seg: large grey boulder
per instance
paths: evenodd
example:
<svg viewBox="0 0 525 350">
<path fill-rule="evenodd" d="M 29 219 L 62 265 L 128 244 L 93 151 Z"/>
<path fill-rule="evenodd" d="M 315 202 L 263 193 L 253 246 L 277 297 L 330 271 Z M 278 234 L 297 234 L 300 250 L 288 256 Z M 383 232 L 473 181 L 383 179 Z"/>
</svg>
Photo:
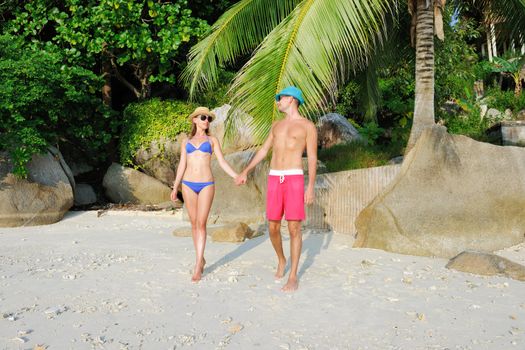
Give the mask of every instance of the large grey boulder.
<svg viewBox="0 0 525 350">
<path fill-rule="evenodd" d="M 222 170 L 217 161 L 214 159 L 211 166 L 215 181 L 215 195 L 211 209 L 209 219 L 209 223 L 221 223 L 244 222 L 248 224 L 263 222 L 265 219 L 265 207 L 266 185 L 269 168 L 269 161 L 265 160 L 258 164 L 256 168 L 249 174 L 246 185 L 236 186 L 232 178 Z M 225 155 L 226 160 L 236 172 L 242 171 L 252 159 L 255 153 L 254 151 L 244 151 Z"/>
<path fill-rule="evenodd" d="M 114 162 L 108 169 L 103 180 L 103 185 L 105 189 L 106 196 L 111 200 L 116 203 L 145 204 L 157 204 L 166 202 L 170 200 L 171 188 L 167 186 L 158 180 L 134 169 L 124 167 Z"/>
<path fill-rule="evenodd" d="M 143 147 L 136 151 L 134 162 L 140 168 L 144 171 L 144 173 L 168 185 L 172 184 L 175 178 L 180 156 L 180 150 L 181 140 L 187 137 L 183 132 L 174 139 L 169 139 L 163 138 L 158 140 L 152 141 L 148 147 Z"/>
<path fill-rule="evenodd" d="M 321 148 L 328 148 L 338 144 L 356 141 L 363 141 L 363 137 L 358 132 L 355 128 L 346 118 L 339 114 L 335 113 L 329 113 L 320 118 L 317 125 L 318 133 L 318 142 Z"/>
<path fill-rule="evenodd" d="M 425 256 L 452 257 L 465 250 L 493 251 L 514 245 L 525 240 L 525 149 L 517 147 L 503 147 L 475 141 L 467 137 L 447 134 L 445 127 L 435 126 L 425 130 L 413 149 L 406 157 L 399 174 L 373 202 L 360 213 L 356 221 L 357 235 L 354 247 L 376 248 L 399 253 Z"/>
<path fill-rule="evenodd" d="M 210 125 L 210 133 L 218 139 L 221 144 L 222 148 L 224 154 L 228 154 L 249 149 L 259 144 L 253 133 L 253 129 L 249 127 L 253 121 L 252 117 L 240 111 L 234 111 L 236 124 L 234 126 L 235 134 L 233 138 L 225 138 L 226 119 L 231 107 L 231 106 L 227 104 L 213 110 L 216 116 L 215 120 Z"/>
<path fill-rule="evenodd" d="M 75 186 L 74 197 L 74 202 L 75 206 L 80 206 L 89 205 L 94 203 L 97 201 L 97 197 L 95 192 L 92 186 L 88 184 L 78 184 Z"/>
<path fill-rule="evenodd" d="M 70 170 L 57 149 L 52 148 L 44 155 L 34 155 L 27 167 L 28 171 L 28 180 L 16 178 L 12 173 L 13 167 L 6 153 L 0 154 L 0 226 L 5 227 L 51 224 L 61 220 L 66 212 L 73 206 L 73 198 L 74 180 Z"/>
<path fill-rule="evenodd" d="M 447 268 L 474 274 L 491 276 L 498 275 L 522 281 L 525 281 L 525 266 L 511 261 L 505 258 L 492 254 L 482 252 L 470 251 L 465 251 L 451 259 L 446 266 Z"/>
<path fill-rule="evenodd" d="M 376 167 L 321 174 L 317 175 L 315 185 L 315 199 L 313 204 L 306 207 L 306 226 L 313 229 L 332 231 L 353 236 L 356 232 L 355 225 L 355 220 L 359 214 L 392 180 L 398 173 L 400 169 L 401 165 L 390 165 L 388 166 Z"/>
</svg>

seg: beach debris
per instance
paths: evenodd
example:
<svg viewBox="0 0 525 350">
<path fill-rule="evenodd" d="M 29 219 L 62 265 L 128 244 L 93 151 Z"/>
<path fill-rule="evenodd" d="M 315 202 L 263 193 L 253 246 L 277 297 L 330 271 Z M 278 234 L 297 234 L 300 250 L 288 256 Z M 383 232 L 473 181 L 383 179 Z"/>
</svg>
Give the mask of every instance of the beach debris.
<svg viewBox="0 0 525 350">
<path fill-rule="evenodd" d="M 217 349 L 222 349 L 224 348 L 230 343 L 231 339 L 231 335 L 226 335 L 219 343 Z"/>
<path fill-rule="evenodd" d="M 106 339 L 105 336 L 100 336 L 96 337 L 93 341 L 93 344 L 100 345 L 102 345 L 106 343 Z"/>
<path fill-rule="evenodd" d="M 66 306 L 58 305 L 60 306 L 51 307 L 45 310 L 44 313 L 48 318 L 52 318 L 68 310 Z"/>
<path fill-rule="evenodd" d="M 242 324 L 238 323 L 233 325 L 229 328 L 229 332 L 232 334 L 235 334 L 241 331 L 244 327 Z"/>
<path fill-rule="evenodd" d="M 425 319 L 425 315 L 422 313 L 417 313 L 416 316 L 420 321 L 424 321 Z"/>
<path fill-rule="evenodd" d="M 184 334 L 182 335 L 178 335 L 177 338 L 177 342 L 182 345 L 194 345 L 196 338 L 194 335 L 188 335 Z"/>
<path fill-rule="evenodd" d="M 375 261 L 366 259 L 365 259 L 361 261 L 361 265 L 363 268 L 368 267 L 375 265 Z"/>
<path fill-rule="evenodd" d="M 232 318 L 230 317 L 227 318 L 221 321 L 222 324 L 228 324 L 232 322 Z"/>
<path fill-rule="evenodd" d="M 15 315 L 17 314 L 11 313 L 4 313 L 3 316 L 3 318 L 8 320 L 11 321 L 15 321 L 19 318 Z"/>
<path fill-rule="evenodd" d="M 18 329 L 17 334 L 20 338 L 20 336 L 24 336 L 29 334 L 33 332 L 32 331 L 31 329 L 27 329 L 25 330 L 19 330 Z"/>
<path fill-rule="evenodd" d="M 46 345 L 42 344 L 38 344 L 34 346 L 33 350 L 45 350 L 49 347 Z"/>
<path fill-rule="evenodd" d="M 21 343 L 25 343 L 29 341 L 29 339 L 25 337 L 15 337 L 13 340 L 17 341 Z"/>
<path fill-rule="evenodd" d="M 238 281 L 238 280 L 236 276 L 232 276 L 228 277 L 228 282 L 233 283 L 239 282 Z"/>
</svg>

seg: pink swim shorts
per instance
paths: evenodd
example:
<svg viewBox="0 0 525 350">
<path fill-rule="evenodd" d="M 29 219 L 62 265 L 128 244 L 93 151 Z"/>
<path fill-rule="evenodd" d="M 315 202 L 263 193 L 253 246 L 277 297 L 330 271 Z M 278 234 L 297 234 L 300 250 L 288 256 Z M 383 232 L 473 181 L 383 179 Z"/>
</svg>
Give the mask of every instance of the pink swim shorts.
<svg viewBox="0 0 525 350">
<path fill-rule="evenodd" d="M 289 170 L 270 170 L 268 178 L 266 205 L 267 220 L 281 221 L 284 212 L 286 221 L 302 221 L 305 219 L 304 198 L 304 177 L 302 169 L 293 169 Z"/>
</svg>

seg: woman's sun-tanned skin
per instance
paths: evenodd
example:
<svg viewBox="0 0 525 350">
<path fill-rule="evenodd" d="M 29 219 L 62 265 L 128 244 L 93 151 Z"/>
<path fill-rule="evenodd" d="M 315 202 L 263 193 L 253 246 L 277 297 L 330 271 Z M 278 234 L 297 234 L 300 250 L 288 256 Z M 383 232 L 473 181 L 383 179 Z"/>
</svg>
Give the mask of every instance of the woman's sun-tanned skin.
<svg viewBox="0 0 525 350">
<path fill-rule="evenodd" d="M 238 175 L 225 160 L 222 151 L 220 144 L 216 137 L 210 136 L 208 130 L 214 116 L 207 108 L 200 107 L 191 115 L 192 131 L 190 138 L 182 141 L 181 154 L 171 197 L 176 202 L 178 189 L 182 182 L 182 194 L 192 228 L 192 236 L 196 254 L 196 260 L 192 278 L 193 283 L 199 281 L 202 277 L 205 264 L 204 253 L 206 242 L 206 225 L 215 192 L 215 186 L 211 166 L 212 153 L 214 153 L 221 168 L 234 179 Z"/>
</svg>

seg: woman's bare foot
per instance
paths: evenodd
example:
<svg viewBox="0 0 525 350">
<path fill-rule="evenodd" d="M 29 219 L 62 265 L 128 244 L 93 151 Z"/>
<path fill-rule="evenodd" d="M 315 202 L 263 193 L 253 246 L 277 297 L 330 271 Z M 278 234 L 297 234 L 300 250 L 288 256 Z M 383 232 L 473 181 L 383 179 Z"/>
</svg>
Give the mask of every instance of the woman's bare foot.
<svg viewBox="0 0 525 350">
<path fill-rule="evenodd" d="M 277 270 L 275 276 L 276 279 L 281 279 L 284 275 L 284 273 L 286 265 L 286 260 L 284 259 L 285 260 L 280 260 L 278 264 Z"/>
<path fill-rule="evenodd" d="M 206 263 L 205 259 L 203 258 L 201 262 L 201 264 L 198 264 L 195 266 L 194 273 L 191 279 L 192 282 L 197 282 L 201 280 L 204 269 L 204 267 Z"/>
<path fill-rule="evenodd" d="M 296 277 L 289 277 L 288 281 L 287 282 L 281 289 L 282 291 L 287 292 L 293 292 L 297 290 L 298 288 L 298 281 Z"/>
</svg>

